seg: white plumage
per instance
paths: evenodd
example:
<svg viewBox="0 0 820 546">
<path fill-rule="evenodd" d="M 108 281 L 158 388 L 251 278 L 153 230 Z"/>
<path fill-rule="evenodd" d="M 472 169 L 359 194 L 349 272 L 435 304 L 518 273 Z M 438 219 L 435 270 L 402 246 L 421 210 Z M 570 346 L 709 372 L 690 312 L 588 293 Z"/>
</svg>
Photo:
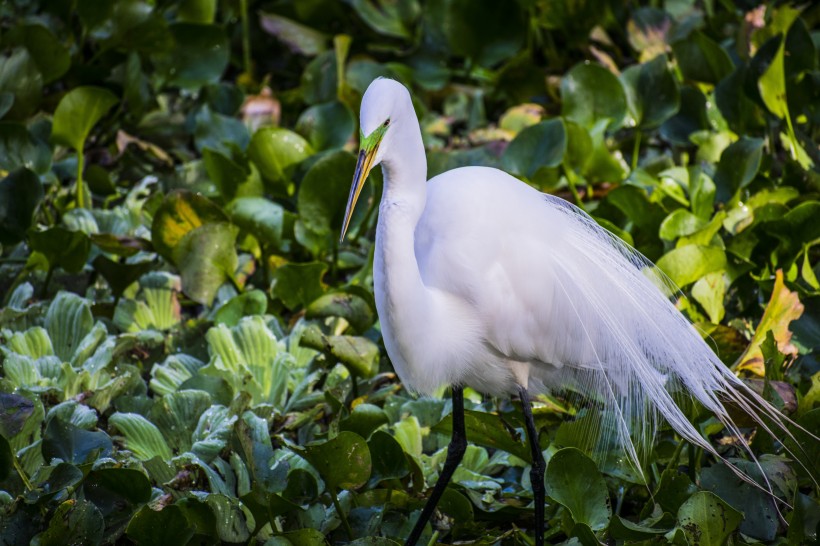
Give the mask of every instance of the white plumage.
<svg viewBox="0 0 820 546">
<path fill-rule="evenodd" d="M 426 162 L 421 135 L 408 91 L 397 82 L 380 78 L 368 87 L 361 106 L 362 149 L 346 216 L 345 231 L 363 181 L 374 164 L 383 165 L 384 189 L 379 211 L 374 266 L 375 295 L 385 346 L 399 376 L 407 388 L 427 394 L 443 384 L 466 386 L 497 395 L 532 392 L 571 390 L 596 400 L 603 410 L 596 430 L 589 431 L 607 446 L 618 445 L 639 470 L 642 450 L 649 447 L 662 417 L 685 439 L 720 457 L 713 446 L 695 429 L 677 403 L 691 396 L 705 406 L 749 449 L 723 403 L 730 402 L 744 410 L 767 431 L 765 419 L 785 435 L 787 419 L 734 376 L 669 299 L 677 290 L 651 263 L 572 204 L 540 192 L 500 170 L 482 167 L 452 169 L 426 182 Z M 543 480 L 543 458 L 538 469 L 533 479 Z M 408 543 L 417 540 L 424 515 Z"/>
</svg>

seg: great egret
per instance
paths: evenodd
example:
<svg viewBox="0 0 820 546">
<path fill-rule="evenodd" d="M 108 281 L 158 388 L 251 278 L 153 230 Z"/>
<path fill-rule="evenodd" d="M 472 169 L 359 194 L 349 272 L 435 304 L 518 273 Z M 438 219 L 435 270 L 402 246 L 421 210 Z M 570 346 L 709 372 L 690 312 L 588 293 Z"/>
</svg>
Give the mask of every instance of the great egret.
<svg viewBox="0 0 820 546">
<path fill-rule="evenodd" d="M 382 164 L 384 181 L 376 234 L 374 265 L 375 296 L 385 347 L 404 386 L 425 394 L 444 384 L 452 385 L 453 434 L 439 479 L 406 544 L 415 544 L 466 449 L 463 408 L 463 385 L 496 395 L 519 394 L 523 403 L 527 434 L 533 457 L 531 474 L 535 505 L 536 545 L 544 544 L 544 463 L 530 406 L 529 393 L 570 388 L 596 397 L 605 408 L 599 432 L 622 447 L 635 466 L 640 469 L 639 446 L 649 444 L 662 416 L 686 440 L 716 455 L 715 449 L 700 435 L 675 402 L 674 394 L 695 397 L 745 443 L 720 398 L 746 410 L 765 429 L 764 417 L 785 431 L 783 416 L 741 382 L 725 366 L 655 283 L 659 279 L 650 262 L 571 204 L 538 191 L 500 170 L 482 167 L 457 168 L 426 181 L 426 159 L 420 129 L 407 88 L 395 81 L 379 78 L 369 85 L 360 106 L 361 147 L 342 229 L 343 239 L 363 184 L 374 165 Z"/>
</svg>

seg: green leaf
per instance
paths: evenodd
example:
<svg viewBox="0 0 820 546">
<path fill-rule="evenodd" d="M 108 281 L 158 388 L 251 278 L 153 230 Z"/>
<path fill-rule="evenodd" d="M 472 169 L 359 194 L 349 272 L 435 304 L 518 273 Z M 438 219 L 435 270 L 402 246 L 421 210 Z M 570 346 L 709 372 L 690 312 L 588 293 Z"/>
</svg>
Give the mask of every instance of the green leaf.
<svg viewBox="0 0 820 546">
<path fill-rule="evenodd" d="M 262 197 L 242 197 L 232 201 L 227 208 L 227 212 L 232 222 L 245 231 L 253 235 L 263 246 L 273 249 L 281 249 L 282 242 L 284 218 L 284 210 L 281 205 Z"/>
<path fill-rule="evenodd" d="M 102 254 L 96 257 L 92 263 L 94 268 L 108 283 L 114 296 L 119 298 L 129 286 L 138 281 L 140 277 L 147 273 L 156 267 L 155 263 L 147 261 L 132 263 L 124 263 L 112 260 Z"/>
<path fill-rule="evenodd" d="M 384 480 L 397 479 L 401 479 L 408 475 L 410 470 L 403 448 L 393 436 L 384 430 L 376 430 L 372 435 L 368 441 L 368 445 L 372 459 L 373 470 L 371 478 L 371 483 L 377 483 Z"/>
<path fill-rule="evenodd" d="M 254 315 L 262 315 L 266 312 L 268 304 L 268 299 L 264 292 L 260 290 L 254 289 L 236 296 L 224 303 L 217 311 L 214 316 L 214 322 L 217 324 L 224 324 L 230 327 L 236 326 L 242 317 Z"/>
<path fill-rule="evenodd" d="M 43 199 L 44 193 L 42 185 L 36 174 L 26 168 L 18 168 L 0 181 L 0 245 L 13 245 L 23 240 L 27 230 L 31 227 L 34 214 Z M 0 164 L 0 169 L 4 168 Z"/>
<path fill-rule="evenodd" d="M 65 74 L 71 66 L 71 59 L 68 51 L 53 34 L 46 26 L 35 24 L 23 24 L 10 32 L 5 38 L 14 44 L 24 46 L 32 57 L 43 79 L 43 83 L 51 83 Z"/>
<path fill-rule="evenodd" d="M 764 141 L 762 139 L 743 137 L 726 148 L 721 155 L 714 180 L 717 187 L 717 198 L 721 201 L 727 201 L 734 195 L 736 191 L 749 185 L 759 170 L 760 166 Z"/>
<path fill-rule="evenodd" d="M 742 514 L 738 512 L 714 494 L 710 492 L 699 491 L 692 495 L 681 507 L 677 515 L 678 525 L 690 542 L 699 544 L 703 546 L 722 546 L 728 537 L 738 526 L 742 518 Z"/>
<path fill-rule="evenodd" d="M 334 101 L 311 106 L 300 115 L 296 125 L 296 131 L 305 137 L 310 143 L 315 151 L 343 148 L 353 136 L 356 125 L 355 116 L 347 105 L 338 101 Z"/>
<path fill-rule="evenodd" d="M 23 124 L 8 122 L 0 122 L 0 170 L 11 171 L 21 168 L 28 169 L 42 175 L 50 171 L 52 159 L 51 151 L 45 143 L 34 136 Z M 0 203 L 5 201 L 0 199 Z"/>
<path fill-rule="evenodd" d="M 562 163 L 567 146 L 566 129 L 562 119 L 556 118 L 526 128 L 519 133 L 506 149 L 502 158 L 502 167 L 506 171 L 532 179 L 542 167 L 556 167 Z"/>
<path fill-rule="evenodd" d="M 223 222 L 205 224 L 196 228 L 185 234 L 174 249 L 173 254 L 174 260 L 180 271 L 183 291 L 194 301 L 210 306 L 220 286 L 233 277 L 238 265 L 238 258 L 235 245 L 238 229 L 231 224 Z"/>
<path fill-rule="evenodd" d="M 151 231 L 151 237 L 154 248 L 166 259 L 173 261 L 175 249 L 183 238 L 192 230 L 205 224 L 212 223 L 226 222 L 229 218 L 218 206 L 208 199 L 198 194 L 187 191 L 179 190 L 169 193 L 164 199 L 154 215 Z"/>
<path fill-rule="evenodd" d="M 246 164 L 242 165 L 223 154 L 208 147 L 202 150 L 204 164 L 210 178 L 218 188 L 221 195 L 226 201 L 230 201 L 237 197 L 244 197 L 249 196 L 258 197 L 262 195 L 264 190 L 258 170 L 250 167 Z"/>
<path fill-rule="evenodd" d="M 0 95 L 7 97 L 11 94 L 13 101 L 7 109 L 6 118 L 11 119 L 23 119 L 33 113 L 39 105 L 42 99 L 43 79 L 32 56 L 26 49 L 18 47 L 11 50 L 11 53 L 0 56 Z"/>
<path fill-rule="evenodd" d="M 712 323 L 719 324 L 725 315 L 724 300 L 726 296 L 727 284 L 724 272 L 719 272 L 710 273 L 699 279 L 692 287 L 691 292 L 694 299 L 703 307 Z"/>
<path fill-rule="evenodd" d="M 351 288 L 351 292 L 336 291 L 319 296 L 309 304 L 306 310 L 306 318 L 316 318 L 341 317 L 348 321 L 353 329 L 359 333 L 364 333 L 373 325 L 377 317 L 373 306 L 371 302 L 373 297 L 368 294 L 367 300 L 362 294 L 354 292 Z"/>
<path fill-rule="evenodd" d="M 126 535 L 140 545 L 175 546 L 182 544 L 187 544 L 194 534 L 193 530 L 189 525 L 183 511 L 176 505 L 165 506 L 158 512 L 146 504 L 137 512 L 130 521 L 125 531 Z"/>
<path fill-rule="evenodd" d="M 78 500 L 68 500 L 60 504 L 49 521 L 49 526 L 43 533 L 39 535 L 37 543 L 43 546 L 61 546 L 67 544 L 101 544 L 104 535 L 105 525 L 102 512 L 91 502 L 82 499 Z"/>
<path fill-rule="evenodd" d="M 354 408 L 348 417 L 342 420 L 339 425 L 340 430 L 347 430 L 353 432 L 366 439 L 370 437 L 371 433 L 381 426 L 389 424 L 389 419 L 386 413 L 380 407 L 367 403 L 361 403 Z"/>
<path fill-rule="evenodd" d="M 60 101 L 54 114 L 51 140 L 57 143 L 69 146 L 79 153 L 83 152 L 84 144 L 91 130 L 97 123 L 119 100 L 113 93 L 103 88 L 88 86 L 82 86 L 71 89 Z"/>
<path fill-rule="evenodd" d="M 673 53 L 680 69 L 685 79 L 708 83 L 716 84 L 732 72 L 733 68 L 732 62 L 728 54 L 722 47 L 700 31 L 694 31 L 687 37 L 672 44 Z"/>
<path fill-rule="evenodd" d="M 255 132 L 252 137 L 248 149 L 248 156 L 258 168 L 263 178 L 272 184 L 276 191 L 285 195 L 293 195 L 291 177 L 296 166 L 314 153 L 313 149 L 303 137 L 286 129 L 275 127 L 263 127 Z"/>
<path fill-rule="evenodd" d="M 117 428 L 124 437 L 126 447 L 140 460 L 144 461 L 155 457 L 159 457 L 164 460 L 170 460 L 173 454 L 158 428 L 144 417 L 138 414 L 116 412 L 109 418 L 109 422 Z"/>
<path fill-rule="evenodd" d="M 587 524 L 592 530 L 601 530 L 608 526 L 612 514 L 606 485 L 594 462 L 576 448 L 564 448 L 555 453 L 549 462 L 546 473 L 547 494 L 569 510 L 575 523 Z"/>
<path fill-rule="evenodd" d="M 325 289 L 322 283 L 322 279 L 329 266 L 319 261 L 300 264 L 291 263 L 280 266 L 272 273 L 271 291 L 273 298 L 279 298 L 290 309 L 295 309 L 299 307 L 305 307 L 322 295 Z"/>
<path fill-rule="evenodd" d="M 680 96 L 678 83 L 670 72 L 667 66 L 667 56 L 659 55 L 645 64 L 631 66 L 622 73 L 621 80 L 627 92 L 627 100 L 630 110 L 638 125 L 642 129 L 651 129 L 657 127 L 677 113 L 680 105 Z"/>
<path fill-rule="evenodd" d="M 107 434 L 101 431 L 92 431 L 84 430 L 72 424 L 63 422 L 60 418 L 51 418 L 44 433 L 42 448 L 44 457 L 49 460 L 56 458 L 78 465 L 89 463 L 103 457 L 110 457 L 113 451 L 113 443 Z"/>
<path fill-rule="evenodd" d="M 588 128 L 593 127 L 600 120 L 609 119 L 608 128 L 614 130 L 622 126 L 627 113 L 627 107 L 626 98 L 623 87 L 618 79 L 609 71 L 601 66 L 587 63 L 582 63 L 573 67 L 561 80 L 562 115 Z"/>
<path fill-rule="evenodd" d="M 147 502 L 151 497 L 151 484 L 144 472 L 132 468 L 113 467 L 109 468 L 102 468 L 91 471 L 84 482 L 84 492 L 92 500 L 96 501 L 97 495 L 110 497 L 105 500 L 109 502 L 114 501 L 135 505 Z M 104 504 L 100 501 L 99 505 Z"/>
<path fill-rule="evenodd" d="M 218 82 L 228 64 L 230 55 L 228 39 L 224 28 L 218 25 L 190 23 L 176 23 L 169 26 L 176 47 L 167 52 L 155 57 L 155 59 L 165 71 L 168 84 L 188 89 L 197 89 L 205 85 Z"/>
<path fill-rule="evenodd" d="M 370 340 L 364 337 L 342 335 L 338 336 L 330 336 L 323 334 L 317 326 L 311 324 L 302 333 L 300 340 L 300 345 L 320 351 L 336 359 L 348 367 L 350 371 L 359 377 L 368 378 L 375 376 L 378 371 L 379 358 L 380 354 L 377 345 Z"/>
<path fill-rule="evenodd" d="M 317 471 L 330 488 L 357 489 L 366 483 L 371 473 L 371 455 L 366 442 L 362 437 L 352 432 L 342 431 L 334 438 L 325 442 L 311 445 L 296 449 L 297 453 L 310 463 Z"/>
<path fill-rule="evenodd" d="M 659 535 L 667 533 L 670 529 L 660 529 L 646 526 L 634 523 L 614 513 L 608 529 L 608 530 L 613 539 L 628 540 L 634 541 L 651 539 Z"/>
<path fill-rule="evenodd" d="M 380 34 L 392 37 L 410 39 L 412 35 L 412 27 L 421 12 L 421 8 L 417 0 L 401 0 L 385 3 L 374 0 L 352 0 L 352 6 L 358 15 L 371 29 Z"/>
<path fill-rule="evenodd" d="M 673 241 L 680 237 L 693 234 L 706 226 L 708 222 L 702 218 L 697 216 L 685 209 L 677 209 L 664 219 L 660 226 L 659 234 L 662 239 L 669 241 Z"/>
<path fill-rule="evenodd" d="M 470 442 L 482 446 L 494 449 L 500 449 L 529 462 L 533 459 L 529 447 L 519 438 L 513 437 L 508 429 L 501 424 L 500 416 L 471 410 L 465 410 L 465 430 Z M 452 415 L 448 415 L 432 428 L 432 431 L 448 435 L 452 435 Z"/>
<path fill-rule="evenodd" d="M 32 249 L 41 253 L 45 256 L 51 268 L 61 267 L 67 271 L 74 273 L 79 272 L 85 266 L 87 257 L 91 247 L 90 240 L 85 233 L 78 231 L 70 231 L 60 227 L 56 227 L 43 231 L 29 231 L 29 243 Z"/>
<path fill-rule="evenodd" d="M 259 16 L 260 27 L 268 33 L 276 37 L 292 51 L 307 56 L 316 56 L 327 49 L 328 37 L 319 31 L 277 14 L 260 11 Z"/>
<path fill-rule="evenodd" d="M 779 524 L 779 516 L 773 499 L 766 491 L 752 485 L 741 479 L 724 464 L 717 464 L 703 470 L 701 474 L 701 487 L 716 494 L 723 501 L 742 514 L 743 518 L 739 526 L 739 531 L 744 534 L 768 542 L 775 538 Z M 742 470 L 761 483 L 760 487 L 766 487 L 762 477 L 756 465 L 745 465 Z"/>
<path fill-rule="evenodd" d="M 34 405 L 28 398 L 16 394 L 8 393 L 0 393 L 0 436 L 7 438 L 11 438 L 15 436 L 24 429 L 26 421 L 33 415 L 35 410 Z"/>
<path fill-rule="evenodd" d="M 686 245 L 669 251 L 657 261 L 657 266 L 679 287 L 687 286 L 709 273 L 724 270 L 727 266 L 727 260 L 724 250 L 716 247 L 696 245 Z"/>
<path fill-rule="evenodd" d="M 192 443 L 191 431 L 198 425 L 201 416 L 211 405 L 211 398 L 208 393 L 198 390 L 180 390 L 162 397 L 152 405 L 148 417 L 158 428 L 167 442 L 174 452 L 181 453 L 190 450 Z"/>
</svg>

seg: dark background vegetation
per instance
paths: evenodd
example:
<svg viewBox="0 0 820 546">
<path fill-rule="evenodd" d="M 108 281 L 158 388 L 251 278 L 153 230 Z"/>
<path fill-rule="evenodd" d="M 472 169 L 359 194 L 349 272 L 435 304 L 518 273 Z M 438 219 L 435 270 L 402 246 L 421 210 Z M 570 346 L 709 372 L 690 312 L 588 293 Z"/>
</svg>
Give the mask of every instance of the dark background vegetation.
<svg viewBox="0 0 820 546">
<path fill-rule="evenodd" d="M 501 167 L 536 187 L 575 203 L 651 259 L 683 289 L 677 306 L 704 330 L 725 363 L 808 431 L 820 431 L 820 266 L 820 71 L 820 7 L 804 4 L 675 0 L 647 3 L 583 0 L 6 0 L 0 11 L 0 544 L 149 544 L 252 543 L 282 546 L 332 543 L 391 544 L 407 535 L 443 462 L 450 423 L 447 397 L 415 399 L 398 384 L 381 343 L 372 297 L 372 245 L 381 177 L 372 175 L 346 242 L 338 243 L 343 210 L 354 167 L 360 97 L 373 77 L 396 77 L 412 90 L 428 153 L 430 175 L 471 163 Z M 819 444 L 797 429 L 784 446 L 761 430 L 743 429 L 761 463 L 758 468 L 709 414 L 692 407 L 691 418 L 722 454 L 762 484 L 765 471 L 774 497 L 739 480 L 723 465 L 661 429 L 645 467 L 646 484 L 618 452 L 592 451 L 582 432 L 594 406 L 573 407 L 561 398 L 540 397 L 534 408 L 548 462 L 548 540 L 556 544 L 816 544 L 819 516 L 816 468 Z M 468 391 L 467 434 L 472 443 L 423 541 L 531 544 L 532 500 L 520 405 Z M 805 455 L 801 466 L 783 449 Z"/>
</svg>

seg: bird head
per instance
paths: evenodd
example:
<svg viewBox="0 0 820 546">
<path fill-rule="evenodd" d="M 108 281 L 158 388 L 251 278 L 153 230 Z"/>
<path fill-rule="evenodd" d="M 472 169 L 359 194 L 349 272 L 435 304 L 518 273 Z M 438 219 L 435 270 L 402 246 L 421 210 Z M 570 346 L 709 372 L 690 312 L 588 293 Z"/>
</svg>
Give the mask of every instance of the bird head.
<svg viewBox="0 0 820 546">
<path fill-rule="evenodd" d="M 341 236 L 343 240 L 349 226 L 357 200 L 371 169 L 380 163 L 396 132 L 396 126 L 400 124 L 408 104 L 412 113 L 412 103 L 408 90 L 400 83 L 390 79 L 380 78 L 373 81 L 368 87 L 363 97 L 360 112 L 360 147 L 355 171 L 345 213 Z"/>
</svg>

